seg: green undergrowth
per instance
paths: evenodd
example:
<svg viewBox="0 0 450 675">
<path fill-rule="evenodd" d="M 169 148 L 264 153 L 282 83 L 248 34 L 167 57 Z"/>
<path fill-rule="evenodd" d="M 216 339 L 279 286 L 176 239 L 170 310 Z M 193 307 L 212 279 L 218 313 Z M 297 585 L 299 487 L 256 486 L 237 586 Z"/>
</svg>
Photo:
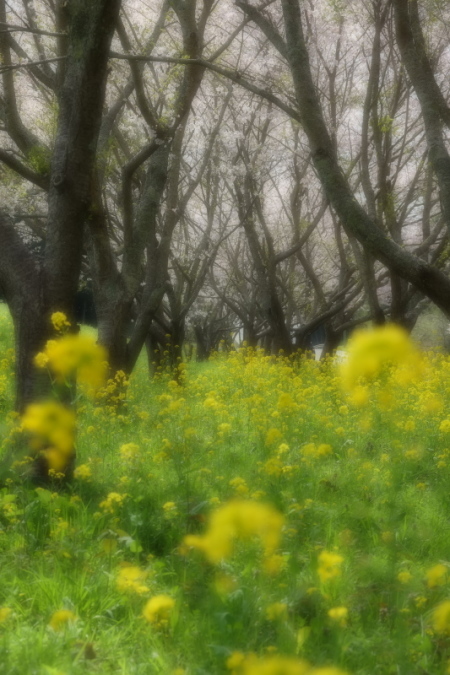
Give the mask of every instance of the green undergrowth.
<svg viewBox="0 0 450 675">
<path fill-rule="evenodd" d="M 207 364 L 188 363 L 182 385 L 167 372 L 150 381 L 143 360 L 130 381 L 126 404 L 116 407 L 82 399 L 78 410 L 77 471 L 70 485 L 53 484 L 36 488 L 23 480 L 27 460 L 19 460 L 0 491 L 0 672 L 6 675 L 75 675 L 91 673 L 206 675 L 239 672 L 237 652 L 289 656 L 307 661 L 331 675 L 333 667 L 358 675 L 420 675 L 449 673 L 450 644 L 447 632 L 436 624 L 436 611 L 450 596 L 450 490 L 450 422 L 447 418 L 450 389 L 450 360 L 429 354 L 420 383 L 394 386 L 387 398 L 373 396 L 355 408 L 342 390 L 336 364 L 274 358 L 244 350 L 228 355 L 219 355 Z M 205 543 L 211 515 L 226 504 L 269 504 L 284 518 L 280 542 L 268 558 L 258 538 L 240 536 L 231 554 L 216 563 L 183 539 L 196 534 Z M 12 333 L 6 317 L 0 323 L 0 401 L 6 453 L 12 428 Z M 165 621 L 151 622 L 142 615 L 147 604 L 155 596 L 169 597 L 175 602 Z M 263 673 L 297 674 L 298 670 L 271 670 Z M 126 570 L 135 569 L 134 579 L 128 579 Z"/>
</svg>

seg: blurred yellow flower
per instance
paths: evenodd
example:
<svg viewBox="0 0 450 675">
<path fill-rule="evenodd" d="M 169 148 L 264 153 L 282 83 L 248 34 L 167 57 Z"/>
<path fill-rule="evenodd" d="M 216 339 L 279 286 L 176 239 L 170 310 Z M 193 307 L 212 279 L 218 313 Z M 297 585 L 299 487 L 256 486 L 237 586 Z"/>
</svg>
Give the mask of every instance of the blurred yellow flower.
<svg viewBox="0 0 450 675">
<path fill-rule="evenodd" d="M 92 471 L 89 465 L 87 464 L 80 464 L 74 471 L 74 477 L 78 479 L 87 480 L 92 476 Z"/>
<path fill-rule="evenodd" d="M 192 535 L 185 537 L 184 542 L 187 546 L 201 550 L 211 563 L 218 563 L 222 560 L 231 556 L 234 549 L 235 539 L 249 540 L 255 537 L 260 540 L 265 556 L 269 557 L 273 554 L 279 545 L 284 518 L 279 512 L 269 505 L 251 501 L 245 501 L 233 500 L 220 507 L 212 513 L 206 533 L 202 536 Z"/>
<path fill-rule="evenodd" d="M 52 616 L 48 625 L 55 631 L 60 631 L 64 629 L 70 622 L 74 622 L 77 617 L 72 611 L 63 609 L 55 612 Z"/>
<path fill-rule="evenodd" d="M 266 608 L 266 618 L 270 621 L 275 621 L 279 619 L 283 619 L 287 617 L 287 607 L 286 603 L 279 602 L 275 602 L 270 605 Z"/>
<path fill-rule="evenodd" d="M 346 626 L 348 617 L 348 609 L 344 605 L 339 607 L 335 607 L 328 610 L 328 614 L 329 618 L 333 620 L 333 621 L 341 626 Z"/>
<path fill-rule="evenodd" d="M 36 436 L 45 445 L 47 444 L 58 448 L 64 452 L 70 452 L 73 447 L 75 424 L 75 416 L 73 412 L 58 402 L 49 400 L 45 402 L 32 404 L 27 407 L 21 420 L 22 428 L 26 431 Z"/>
<path fill-rule="evenodd" d="M 341 377 L 345 388 L 351 391 L 361 382 L 369 382 L 385 374 L 391 366 L 402 366 L 402 379 L 406 381 L 408 375 L 412 378 L 420 373 L 420 354 L 405 330 L 399 326 L 392 324 L 387 324 L 370 330 L 357 330 L 349 341 L 347 351 L 347 359 L 341 364 Z"/>
<path fill-rule="evenodd" d="M 434 588 L 443 585 L 447 582 L 449 569 L 446 565 L 439 563 L 426 571 L 427 584 L 429 588 Z"/>
<path fill-rule="evenodd" d="M 227 667 L 233 675 L 345 675 L 345 673 L 339 669 L 333 667 L 315 668 L 305 661 L 294 657 L 289 657 L 278 655 L 269 655 L 265 657 L 259 657 L 253 654 L 246 655 L 241 652 L 234 652 L 228 659 L 226 663 Z"/>
<path fill-rule="evenodd" d="M 403 584 L 408 584 L 414 576 L 408 571 L 406 570 L 399 572 L 397 576 L 398 581 Z"/>
<path fill-rule="evenodd" d="M 169 596 L 164 594 L 161 594 L 153 597 L 147 602 L 143 610 L 143 616 L 148 622 L 161 627 L 167 624 L 175 604 L 175 600 Z"/>
<path fill-rule="evenodd" d="M 148 577 L 148 572 L 136 566 L 125 564 L 117 571 L 116 581 L 116 585 L 119 591 L 126 592 L 131 591 L 141 595 L 151 590 L 143 582 Z"/>
<path fill-rule="evenodd" d="M 4 622 L 10 617 L 12 613 L 12 609 L 7 607 L 0 607 L 0 623 Z"/>
<path fill-rule="evenodd" d="M 434 630 L 439 633 L 450 633 L 450 600 L 446 600 L 439 604 L 438 606 L 434 608 L 432 616 L 432 622 Z"/>
<path fill-rule="evenodd" d="M 273 428 L 272 428 L 267 431 L 265 441 L 266 445 L 271 445 L 282 438 L 282 434 L 279 429 Z"/>
<path fill-rule="evenodd" d="M 332 552 L 322 551 L 319 556 L 318 560 L 319 564 L 317 571 L 320 579 L 323 583 L 328 581 L 341 575 L 341 566 L 344 560 L 344 558 L 340 555 Z"/>
<path fill-rule="evenodd" d="M 48 365 L 58 380 L 63 380 L 69 377 L 77 377 L 78 381 L 96 389 L 104 385 L 107 371 L 107 358 L 106 351 L 89 336 L 68 334 L 56 340 L 49 340 L 46 345 L 45 350 L 39 354 L 35 363 L 41 367 Z"/>
<path fill-rule="evenodd" d="M 131 442 L 131 443 L 124 444 L 120 447 L 119 452 L 123 460 L 127 461 L 131 461 L 137 458 L 139 454 L 140 450 L 139 446 L 136 444 Z"/>
</svg>

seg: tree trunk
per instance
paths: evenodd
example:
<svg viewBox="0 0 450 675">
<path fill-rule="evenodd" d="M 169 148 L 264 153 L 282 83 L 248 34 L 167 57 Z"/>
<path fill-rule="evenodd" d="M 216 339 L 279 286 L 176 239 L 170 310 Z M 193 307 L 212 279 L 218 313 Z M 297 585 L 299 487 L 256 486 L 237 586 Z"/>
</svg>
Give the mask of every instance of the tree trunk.
<svg viewBox="0 0 450 675">
<path fill-rule="evenodd" d="M 171 321 L 170 332 L 170 359 L 172 368 L 175 369 L 182 362 L 182 352 L 185 339 L 185 324 L 184 319 L 176 319 L 176 318 Z"/>
<path fill-rule="evenodd" d="M 16 338 L 16 406 L 20 413 L 29 402 L 43 395 L 44 377 L 34 368 L 33 355 L 42 349 L 51 332 L 50 316 L 53 311 L 63 311 L 71 318 L 80 273 L 83 239 L 83 226 L 88 214 L 91 201 L 91 181 L 105 92 L 109 49 L 120 7 L 120 0 L 80 0 L 69 5 L 68 51 L 63 81 L 59 93 L 59 112 L 48 196 L 48 218 L 46 232 L 46 242 L 43 267 L 32 255 L 10 223 L 0 213 L 0 284 L 10 308 L 14 323 Z"/>
<path fill-rule="evenodd" d="M 37 293 L 30 288 L 27 296 L 19 298 L 9 305 L 13 321 L 16 350 L 15 363 L 16 387 L 16 400 L 15 407 L 21 415 L 28 404 L 49 394 L 51 385 L 47 371 L 37 368 L 34 363 L 34 356 L 43 349 L 46 341 L 50 334 L 49 328 L 44 320 L 41 303 Z"/>
</svg>

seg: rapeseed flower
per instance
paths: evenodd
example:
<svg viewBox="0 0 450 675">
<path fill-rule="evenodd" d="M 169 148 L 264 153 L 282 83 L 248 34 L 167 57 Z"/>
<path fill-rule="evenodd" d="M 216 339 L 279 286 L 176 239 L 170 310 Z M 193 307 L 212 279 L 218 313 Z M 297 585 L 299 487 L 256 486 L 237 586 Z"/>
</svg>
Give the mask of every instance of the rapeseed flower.
<svg viewBox="0 0 450 675">
<path fill-rule="evenodd" d="M 35 452 L 39 452 L 45 457 L 49 470 L 54 477 L 62 477 L 73 455 L 75 438 L 75 416 L 73 412 L 58 402 L 51 400 L 40 403 L 30 404 L 26 409 L 21 419 L 21 428 L 30 435 L 30 446 Z"/>
<path fill-rule="evenodd" d="M 360 384 L 369 382 L 386 375 L 391 367 L 401 367 L 402 382 L 411 379 L 420 372 L 420 354 L 405 330 L 399 326 L 392 324 L 388 324 L 369 330 L 360 330 L 355 332 L 348 344 L 346 361 L 341 364 L 341 375 L 344 386 L 347 390 L 352 391 Z M 397 382 L 400 378 L 399 373 L 397 373 Z"/>
<path fill-rule="evenodd" d="M 447 582 L 449 569 L 446 565 L 440 563 L 427 570 L 426 574 L 427 584 L 429 588 L 434 588 L 443 585 Z"/>
<path fill-rule="evenodd" d="M 137 566 L 125 564 L 118 570 L 116 577 L 116 585 L 119 591 L 126 592 L 131 591 L 140 595 L 146 593 L 151 589 L 143 583 L 148 576 L 148 572 Z"/>
<path fill-rule="evenodd" d="M 12 613 L 12 609 L 8 607 L 0 607 L 0 624 L 3 623 L 10 617 Z"/>
<path fill-rule="evenodd" d="M 335 607 L 328 610 L 328 615 L 331 620 L 343 627 L 347 626 L 348 612 L 348 608 L 344 606 L 338 606 L 340 607 Z"/>
<path fill-rule="evenodd" d="M 161 594 L 153 597 L 147 602 L 143 610 L 143 616 L 148 622 L 153 624 L 158 627 L 163 627 L 168 624 L 169 619 L 175 605 L 175 600 L 169 596 L 164 594 Z"/>
<path fill-rule="evenodd" d="M 106 499 L 99 503 L 99 507 L 104 511 L 113 514 L 123 505 L 123 503 L 128 496 L 126 493 L 111 492 L 107 495 Z"/>
<path fill-rule="evenodd" d="M 434 630 L 438 633 L 450 634 L 450 600 L 445 600 L 436 607 L 434 608 L 432 616 L 432 623 Z"/>
<path fill-rule="evenodd" d="M 260 541 L 264 554 L 268 558 L 274 554 L 279 544 L 284 520 L 283 516 L 270 505 L 250 501 L 233 500 L 222 506 L 213 512 L 209 520 L 208 529 L 204 535 L 189 535 L 183 540 L 187 546 L 201 550 L 212 564 L 217 564 L 222 560 L 230 557 L 233 553 L 236 540 L 249 540 L 256 538 Z"/>
<path fill-rule="evenodd" d="M 48 366 L 58 380 L 62 381 L 72 377 L 96 390 L 104 384 L 107 371 L 107 358 L 106 351 L 89 336 L 69 334 L 55 340 L 49 340 L 46 344 L 45 350 L 35 357 L 35 362 L 38 367 Z"/>
<path fill-rule="evenodd" d="M 275 621 L 281 619 L 287 618 L 287 607 L 286 603 L 280 602 L 276 602 L 269 605 L 266 609 L 266 618 L 270 621 Z"/>
<path fill-rule="evenodd" d="M 48 445 L 58 449 L 64 453 L 70 453 L 73 448 L 75 428 L 75 416 L 73 412 L 59 402 L 50 400 L 40 403 L 30 404 L 26 409 L 21 419 L 22 429 L 30 433 L 36 440 L 41 447 Z"/>
<path fill-rule="evenodd" d="M 58 311 L 51 314 L 51 322 L 56 331 L 60 332 L 65 328 L 69 328 L 71 324 L 67 319 L 67 316 L 62 312 Z"/>
<path fill-rule="evenodd" d="M 316 668 L 312 667 L 308 662 L 294 657 L 289 657 L 278 655 L 270 655 L 266 657 L 259 657 L 253 654 L 246 655 L 241 652 L 235 652 L 228 659 L 226 665 L 233 675 L 346 675 L 340 669 L 332 667 Z"/>
<path fill-rule="evenodd" d="M 336 553 L 326 551 L 322 551 L 319 556 L 318 560 L 319 564 L 317 571 L 320 579 L 323 583 L 333 579 L 341 575 L 341 568 L 344 558 L 340 555 Z"/>
<path fill-rule="evenodd" d="M 414 576 L 409 572 L 410 571 L 404 570 L 400 572 L 399 572 L 397 576 L 398 581 L 403 584 L 408 584 Z"/>
<path fill-rule="evenodd" d="M 133 461 L 138 457 L 140 450 L 139 446 L 135 443 L 129 443 L 121 445 L 119 452 L 123 460 L 128 461 Z"/>
<path fill-rule="evenodd" d="M 48 625 L 55 631 L 61 631 L 65 629 L 68 624 L 76 620 L 76 615 L 70 610 L 63 609 L 55 612 L 52 616 Z"/>
<path fill-rule="evenodd" d="M 87 480 L 92 476 L 92 472 L 91 467 L 87 464 L 80 464 L 74 471 L 74 477 L 78 479 Z"/>
</svg>

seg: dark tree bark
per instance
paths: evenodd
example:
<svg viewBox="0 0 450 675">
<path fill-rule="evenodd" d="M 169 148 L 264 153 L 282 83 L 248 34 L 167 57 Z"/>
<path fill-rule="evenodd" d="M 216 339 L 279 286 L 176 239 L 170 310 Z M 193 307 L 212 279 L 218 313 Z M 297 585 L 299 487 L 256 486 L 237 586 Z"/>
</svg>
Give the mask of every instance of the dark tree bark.
<svg viewBox="0 0 450 675">
<path fill-rule="evenodd" d="M 59 100 L 59 115 L 48 190 L 48 215 L 44 260 L 42 266 L 29 253 L 26 246 L 2 216 L 0 223 L 0 285 L 3 289 L 12 314 L 16 333 L 17 393 L 16 404 L 19 411 L 41 394 L 40 384 L 42 380 L 33 365 L 33 356 L 42 347 L 50 333 L 49 316 L 54 311 L 63 311 L 71 318 L 80 271 L 83 241 L 83 227 L 90 213 L 92 177 L 106 84 L 108 55 L 121 4 L 120 0 L 79 0 L 67 6 L 67 58 L 61 76 L 61 87 L 58 92 Z M 36 144 L 36 139 L 28 133 L 18 115 L 13 84 L 9 71 L 3 73 L 4 94 L 8 102 L 9 116 L 8 131 L 22 151 L 29 152 Z M 2 59 L 9 58 L 9 46 L 2 38 Z M 5 4 L 0 0 L 0 20 L 4 20 Z"/>
<path fill-rule="evenodd" d="M 429 160 L 435 173 L 439 186 L 442 208 L 448 231 L 450 232 L 450 155 L 446 146 L 443 131 L 443 123 L 450 127 L 450 108 L 447 104 L 437 84 L 431 64 L 427 53 L 419 16 L 417 0 L 394 0 L 394 4 L 397 40 L 404 65 L 420 103 L 425 129 L 429 156 Z"/>
</svg>

